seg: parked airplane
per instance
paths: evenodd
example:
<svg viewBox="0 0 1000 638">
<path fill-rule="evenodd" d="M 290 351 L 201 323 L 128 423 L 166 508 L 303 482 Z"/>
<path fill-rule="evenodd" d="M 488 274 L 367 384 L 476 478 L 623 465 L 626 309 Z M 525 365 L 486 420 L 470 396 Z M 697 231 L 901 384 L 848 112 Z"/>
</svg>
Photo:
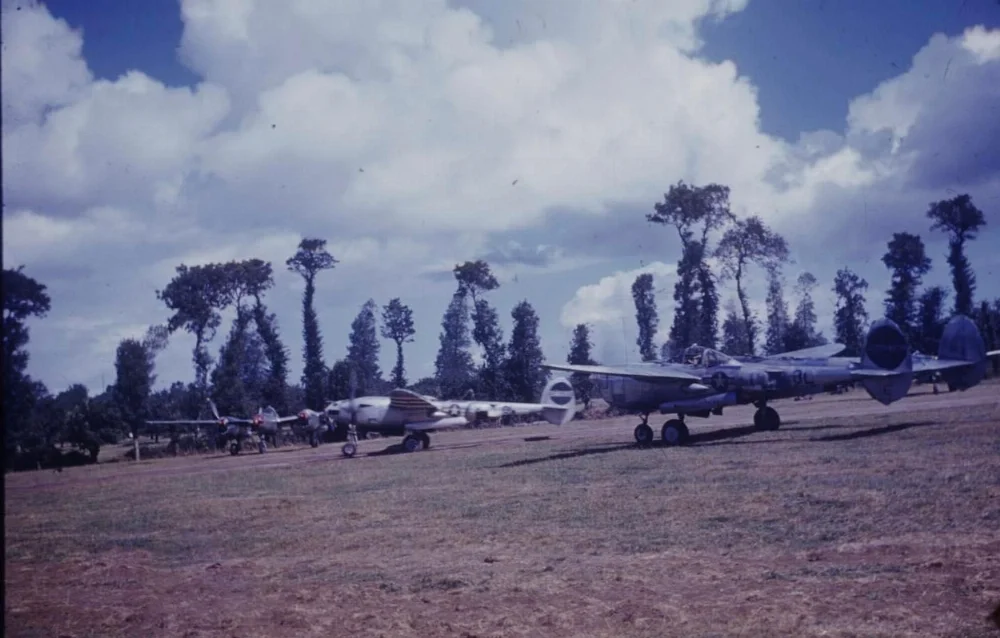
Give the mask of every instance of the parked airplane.
<svg viewBox="0 0 1000 638">
<path fill-rule="evenodd" d="M 653 442 L 654 434 L 647 421 L 652 412 L 678 416 L 662 425 L 661 436 L 666 445 L 683 444 L 690 434 L 684 421 L 686 416 L 707 418 L 712 414 L 721 415 L 724 407 L 749 404 L 755 405 L 754 425 L 760 430 L 774 430 L 780 427 L 780 417 L 769 401 L 819 393 L 847 383 L 859 382 L 871 397 L 888 406 L 907 394 L 916 374 L 940 373 L 952 389 L 965 390 L 978 384 L 984 376 L 988 356 L 1000 355 L 1000 351 L 986 352 L 983 340 L 976 326 L 967 316 L 956 315 L 946 325 L 941 339 L 937 358 L 914 357 L 903 333 L 889 318 L 875 322 L 868 331 L 862 358 L 836 357 L 845 347 L 835 344 L 780 354 L 753 361 L 739 361 L 719 351 L 695 345 L 685 350 L 683 363 L 649 363 L 620 366 L 597 366 L 562 364 L 543 364 L 546 368 L 596 376 L 595 385 L 611 406 L 639 414 L 642 421 L 634 430 L 635 439 L 640 445 Z"/>
<path fill-rule="evenodd" d="M 153 426 L 187 426 L 218 425 L 220 437 L 229 442 L 229 448 L 230 454 L 235 455 L 239 454 L 243 441 L 256 435 L 258 439 L 257 446 L 260 453 L 265 453 L 267 449 L 265 438 L 269 436 L 276 441 L 281 424 L 298 420 L 297 416 L 280 417 L 272 407 L 258 409 L 258 413 L 250 419 L 220 415 L 213 401 L 209 398 L 208 403 L 215 418 L 214 420 L 147 420 L 145 424 Z"/>
<path fill-rule="evenodd" d="M 433 397 L 420 395 L 407 389 L 393 389 L 388 396 L 369 396 L 332 402 L 325 410 L 330 427 L 340 424 L 348 426 L 348 439 L 341 449 L 346 457 L 353 457 L 357 451 L 358 437 L 372 431 L 387 436 L 403 436 L 403 449 L 410 453 L 430 446 L 429 433 L 438 430 L 464 426 L 484 419 L 493 419 L 505 416 L 539 413 L 550 423 L 562 425 L 572 419 L 576 412 L 575 398 L 571 384 L 565 378 L 556 378 L 547 384 L 538 403 L 471 401 L 440 401 Z"/>
</svg>

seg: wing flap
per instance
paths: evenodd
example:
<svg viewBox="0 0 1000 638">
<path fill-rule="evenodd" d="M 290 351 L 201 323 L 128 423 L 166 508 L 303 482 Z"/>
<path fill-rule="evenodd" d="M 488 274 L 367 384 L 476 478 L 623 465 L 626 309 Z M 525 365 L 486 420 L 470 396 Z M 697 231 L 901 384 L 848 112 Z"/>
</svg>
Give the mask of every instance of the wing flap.
<svg viewBox="0 0 1000 638">
<path fill-rule="evenodd" d="M 421 396 L 409 390 L 397 388 L 389 392 L 389 396 L 390 402 L 389 407 L 406 412 L 425 412 L 428 410 L 437 410 L 438 407 Z"/>
</svg>

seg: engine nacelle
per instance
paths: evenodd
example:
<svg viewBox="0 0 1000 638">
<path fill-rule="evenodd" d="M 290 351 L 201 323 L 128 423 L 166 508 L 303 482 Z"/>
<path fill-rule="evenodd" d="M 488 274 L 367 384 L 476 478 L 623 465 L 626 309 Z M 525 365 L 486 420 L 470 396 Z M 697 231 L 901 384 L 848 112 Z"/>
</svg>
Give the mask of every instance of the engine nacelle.
<svg viewBox="0 0 1000 638">
<path fill-rule="evenodd" d="M 873 323 L 867 334 L 862 356 L 862 370 L 869 370 L 890 373 L 873 375 L 864 379 L 860 382 L 870 396 L 884 405 L 888 405 L 906 396 L 913 382 L 912 357 L 907 339 L 895 322 L 886 318 Z"/>
<path fill-rule="evenodd" d="M 738 401 L 735 392 L 727 392 L 691 399 L 687 399 L 662 403 L 659 407 L 660 413 L 672 413 L 685 414 L 709 411 L 721 407 L 737 405 Z"/>
</svg>

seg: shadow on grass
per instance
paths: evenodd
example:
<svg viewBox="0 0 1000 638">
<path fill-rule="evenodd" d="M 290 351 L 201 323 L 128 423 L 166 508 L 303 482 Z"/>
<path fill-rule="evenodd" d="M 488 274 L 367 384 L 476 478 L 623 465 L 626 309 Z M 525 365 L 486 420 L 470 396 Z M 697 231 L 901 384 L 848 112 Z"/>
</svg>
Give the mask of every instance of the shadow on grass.
<svg viewBox="0 0 1000 638">
<path fill-rule="evenodd" d="M 809 441 L 835 442 L 865 438 L 902 431 L 916 427 L 922 427 L 934 425 L 938 425 L 939 421 L 916 421 L 890 425 L 876 428 L 855 431 L 849 433 L 810 438 Z"/>
</svg>

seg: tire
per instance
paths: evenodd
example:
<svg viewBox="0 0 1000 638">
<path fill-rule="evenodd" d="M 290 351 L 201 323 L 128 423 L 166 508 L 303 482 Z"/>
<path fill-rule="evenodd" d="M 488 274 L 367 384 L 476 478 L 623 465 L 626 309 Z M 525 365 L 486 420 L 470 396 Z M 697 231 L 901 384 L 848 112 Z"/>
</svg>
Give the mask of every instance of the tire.
<svg viewBox="0 0 1000 638">
<path fill-rule="evenodd" d="M 419 438 L 411 434 L 404 437 L 403 442 L 403 450 L 406 452 L 415 452 L 422 448 L 422 443 Z"/>
<path fill-rule="evenodd" d="M 258 450 L 260 454 L 264 454 L 267 450 L 267 446 L 265 441 L 261 440 L 258 444 Z"/>
<path fill-rule="evenodd" d="M 661 435 L 664 445 L 671 446 L 682 445 L 686 443 L 689 435 L 688 429 L 684 423 L 678 419 L 673 419 L 666 422 L 663 426 L 661 431 Z"/>
<path fill-rule="evenodd" d="M 422 445 L 422 449 L 426 450 L 430 447 L 431 441 L 430 443 L 430 438 L 428 434 L 423 432 L 418 435 Z"/>
<path fill-rule="evenodd" d="M 754 415 L 754 425 L 757 430 L 764 431 L 777 431 L 780 427 L 780 417 L 775 409 L 768 406 L 757 410 Z"/>
<path fill-rule="evenodd" d="M 240 450 L 240 445 L 238 441 L 233 441 L 230 445 L 229 452 L 230 450 L 230 454 L 234 456 L 239 454 Z"/>
<path fill-rule="evenodd" d="M 645 424 L 639 424 L 634 431 L 634 436 L 638 445 L 648 445 L 652 443 L 654 438 L 654 434 L 652 428 Z"/>
<path fill-rule="evenodd" d="M 319 443 L 319 439 L 317 433 L 313 432 L 310 437 L 310 446 L 314 448 L 318 447 Z"/>
<path fill-rule="evenodd" d="M 352 458 L 356 453 L 357 449 L 355 444 L 351 443 L 345 443 L 342 447 L 342 454 L 348 458 Z"/>
</svg>

